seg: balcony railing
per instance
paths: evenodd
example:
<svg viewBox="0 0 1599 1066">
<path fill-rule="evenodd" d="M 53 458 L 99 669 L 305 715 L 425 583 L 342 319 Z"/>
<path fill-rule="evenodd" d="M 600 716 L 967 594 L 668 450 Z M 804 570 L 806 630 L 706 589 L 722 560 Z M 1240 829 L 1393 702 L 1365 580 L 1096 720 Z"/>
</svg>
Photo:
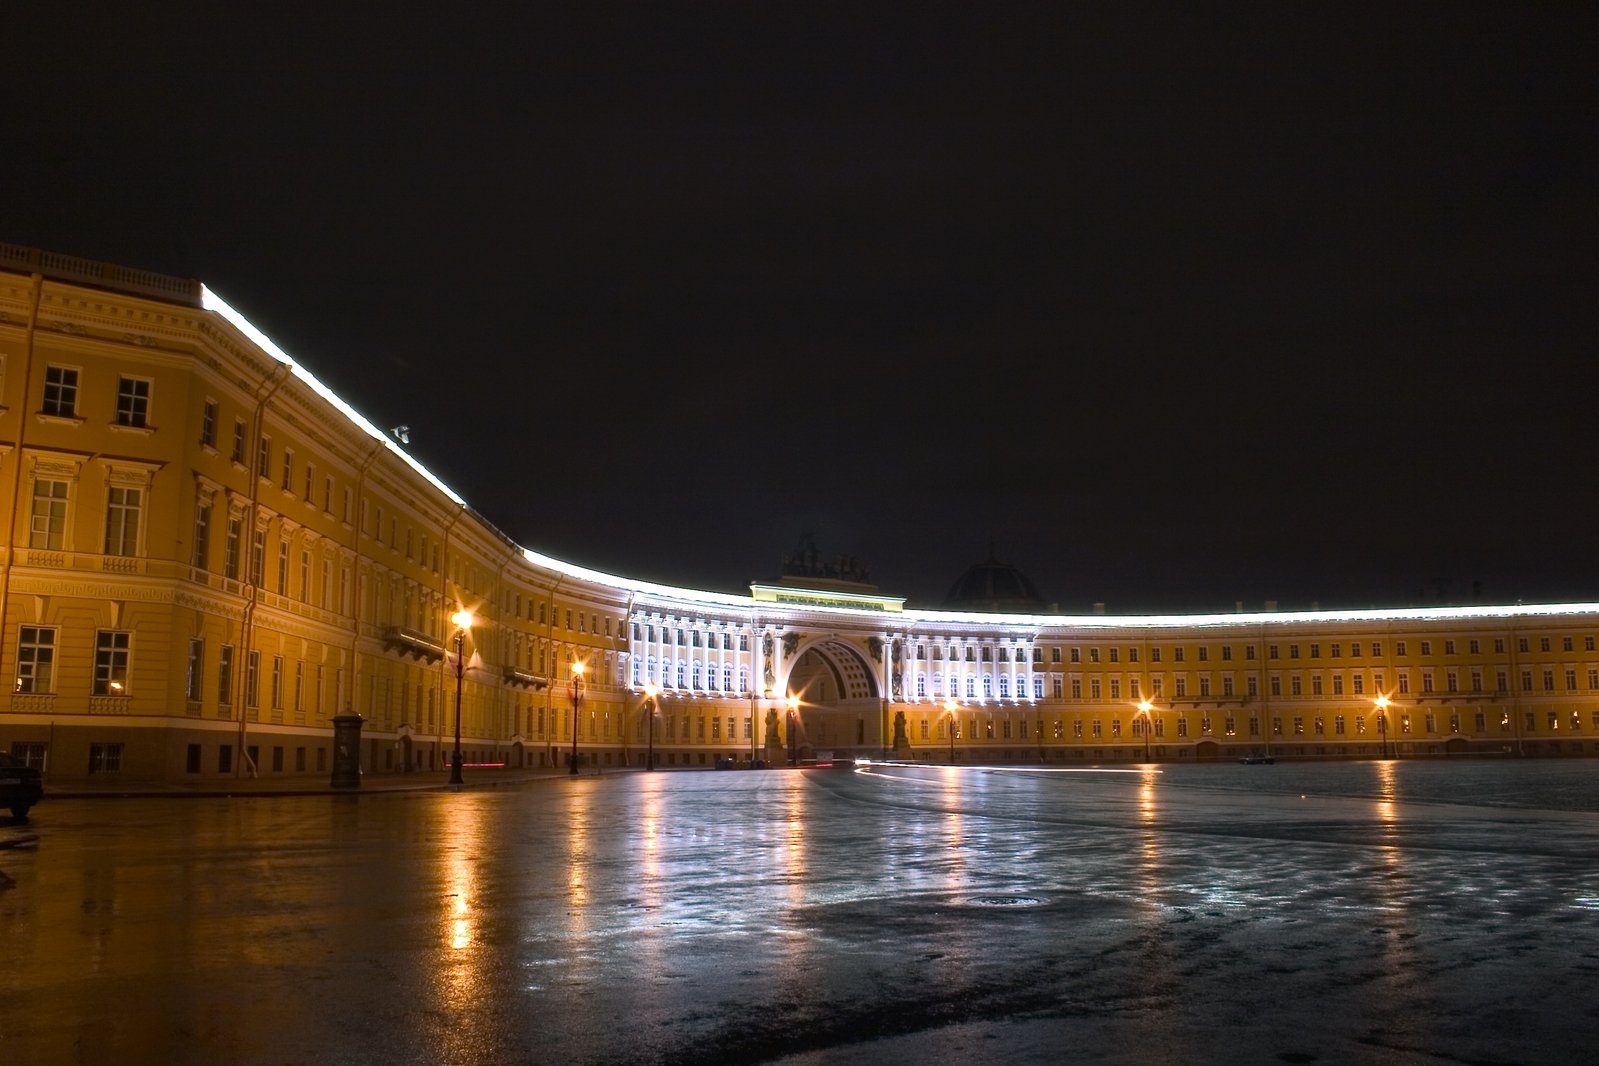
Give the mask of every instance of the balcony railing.
<svg viewBox="0 0 1599 1066">
<path fill-rule="evenodd" d="M 425 633 L 407 627 L 391 625 L 383 628 L 382 638 L 389 647 L 401 653 L 434 664 L 445 656 L 444 646 L 436 642 Z"/>
</svg>

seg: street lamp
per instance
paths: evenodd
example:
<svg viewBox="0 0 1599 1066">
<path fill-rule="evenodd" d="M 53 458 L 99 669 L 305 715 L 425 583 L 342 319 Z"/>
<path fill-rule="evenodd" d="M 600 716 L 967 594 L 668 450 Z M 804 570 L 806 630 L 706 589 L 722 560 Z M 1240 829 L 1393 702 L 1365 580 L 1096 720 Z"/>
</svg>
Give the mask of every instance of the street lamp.
<svg viewBox="0 0 1599 1066">
<path fill-rule="evenodd" d="M 1145 754 L 1145 763 L 1151 762 L 1151 754 L 1150 743 L 1152 702 L 1144 697 L 1137 706 L 1144 718 L 1143 727 Z"/>
<path fill-rule="evenodd" d="M 785 701 L 788 707 L 788 728 L 789 766 L 797 766 L 797 732 L 798 710 L 801 701 L 798 695 L 789 693 Z"/>
<path fill-rule="evenodd" d="M 453 615 L 451 621 L 457 627 L 454 635 L 456 687 L 454 743 L 449 784 L 454 785 L 463 785 L 461 740 L 462 694 L 464 671 L 464 642 L 466 634 L 474 622 L 474 618 L 470 611 L 463 609 Z"/>
<path fill-rule="evenodd" d="M 653 684 L 647 684 L 643 690 L 646 698 L 647 720 L 647 752 L 646 771 L 654 771 L 653 756 L 653 746 L 654 724 L 657 706 L 656 700 L 660 690 Z"/>
<path fill-rule="evenodd" d="M 948 734 L 949 748 L 949 764 L 954 765 L 954 745 L 958 722 L 956 713 L 960 706 L 954 698 L 949 698 L 942 704 L 949 722 Z"/>
<path fill-rule="evenodd" d="M 583 696 L 583 679 L 585 665 L 581 660 L 571 664 L 571 696 L 573 711 L 572 751 L 570 761 L 570 775 L 578 775 L 578 745 L 579 711 Z"/>
<path fill-rule="evenodd" d="M 1377 723 L 1381 748 L 1381 758 L 1388 759 L 1386 739 L 1387 729 L 1386 711 L 1390 704 L 1390 700 L 1384 695 L 1379 695 L 1373 702 L 1378 712 Z"/>
</svg>

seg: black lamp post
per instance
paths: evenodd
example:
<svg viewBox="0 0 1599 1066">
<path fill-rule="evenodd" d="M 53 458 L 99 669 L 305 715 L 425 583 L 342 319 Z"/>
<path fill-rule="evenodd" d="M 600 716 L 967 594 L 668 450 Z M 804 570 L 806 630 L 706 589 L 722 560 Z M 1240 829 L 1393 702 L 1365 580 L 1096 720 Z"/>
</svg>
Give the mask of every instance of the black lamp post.
<svg viewBox="0 0 1599 1066">
<path fill-rule="evenodd" d="M 456 785 L 463 784 L 461 739 L 462 697 L 464 670 L 464 643 L 466 632 L 473 623 L 473 617 L 470 612 L 463 610 L 452 616 L 452 621 L 457 627 L 454 637 L 456 687 L 454 745 L 452 755 L 449 784 Z"/>
<path fill-rule="evenodd" d="M 1379 734 L 1381 758 L 1388 759 L 1387 740 L 1387 725 L 1386 712 L 1391 703 L 1385 695 L 1380 695 L 1373 701 L 1378 712 L 1377 719 L 1377 726 Z"/>
<path fill-rule="evenodd" d="M 579 773 L 578 764 L 578 745 L 579 711 L 583 696 L 583 686 L 584 664 L 580 660 L 571 665 L 571 697 L 573 709 L 573 721 L 572 748 L 570 762 L 570 774 L 575 776 Z"/>
<path fill-rule="evenodd" d="M 647 722 L 647 750 L 646 771 L 654 771 L 653 752 L 653 745 L 654 725 L 657 706 L 656 701 L 659 690 L 656 686 L 650 684 L 645 686 Z"/>
<path fill-rule="evenodd" d="M 796 766 L 798 761 L 797 756 L 797 732 L 799 699 L 798 695 L 790 694 L 786 699 L 788 710 L 788 726 L 789 766 Z"/>
<path fill-rule="evenodd" d="M 954 745 L 958 724 L 957 712 L 959 705 L 953 698 L 945 701 L 944 707 L 949 721 L 948 729 L 949 733 L 949 764 L 953 765 L 955 756 Z"/>
<path fill-rule="evenodd" d="M 1146 763 L 1151 761 L 1150 735 L 1151 731 L 1151 712 L 1154 705 L 1147 699 L 1143 699 L 1138 706 L 1143 716 L 1142 732 L 1143 730 Z"/>
</svg>

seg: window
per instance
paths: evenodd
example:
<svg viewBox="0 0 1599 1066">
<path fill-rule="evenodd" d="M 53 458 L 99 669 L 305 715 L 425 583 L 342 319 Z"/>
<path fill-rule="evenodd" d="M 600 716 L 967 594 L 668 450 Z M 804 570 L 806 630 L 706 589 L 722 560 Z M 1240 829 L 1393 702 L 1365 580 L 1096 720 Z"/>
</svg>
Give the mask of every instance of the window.
<svg viewBox="0 0 1599 1066">
<path fill-rule="evenodd" d="M 104 554 L 115 556 L 133 556 L 137 554 L 139 521 L 142 498 L 142 489 L 122 486 L 111 486 L 108 490 L 108 497 Z"/>
<path fill-rule="evenodd" d="M 56 638 L 56 628 L 23 625 L 19 627 L 18 664 L 15 691 L 19 693 L 52 693 L 54 655 Z"/>
<path fill-rule="evenodd" d="M 245 459 L 245 450 L 246 428 L 243 419 L 235 419 L 233 442 L 230 458 L 233 463 L 243 467 Z"/>
<path fill-rule="evenodd" d="M 221 645 L 220 652 L 217 691 L 219 705 L 225 707 L 232 705 L 232 690 L 234 655 L 235 650 L 233 645 Z"/>
<path fill-rule="evenodd" d="M 34 482 L 29 546 L 36 549 L 59 550 L 63 547 L 68 486 L 67 482 L 37 478 Z"/>
<path fill-rule="evenodd" d="M 285 448 L 283 454 L 280 487 L 285 492 L 291 492 L 294 458 L 294 453 L 292 449 Z"/>
<path fill-rule="evenodd" d="M 263 435 L 259 440 L 258 449 L 257 476 L 263 479 L 270 479 L 271 438 Z"/>
<path fill-rule="evenodd" d="M 261 651 L 257 650 L 251 650 L 248 655 L 246 665 L 245 690 L 244 696 L 246 706 L 253 708 L 259 707 L 259 672 Z"/>
<path fill-rule="evenodd" d="M 315 478 L 315 471 L 314 464 L 308 462 L 305 467 L 304 476 L 304 498 L 308 504 L 313 501 Z M 410 557 L 410 532 L 408 528 L 407 547 L 407 557 Z"/>
<path fill-rule="evenodd" d="M 284 660 L 282 656 L 274 656 L 272 664 L 271 691 L 271 708 L 280 711 L 283 707 L 283 674 Z"/>
<path fill-rule="evenodd" d="M 197 504 L 194 537 L 191 559 L 191 565 L 196 569 L 205 569 L 208 561 L 208 552 L 211 505 L 209 501 L 202 499 Z"/>
<path fill-rule="evenodd" d="M 250 559 L 250 583 L 259 588 L 264 582 L 264 563 L 266 552 L 266 530 L 258 528 L 252 531 L 252 547 Z"/>
<path fill-rule="evenodd" d="M 122 743 L 90 743 L 89 748 L 89 774 L 120 771 L 120 764 L 123 747 Z"/>
<path fill-rule="evenodd" d="M 47 366 L 43 400 L 43 414 L 69 418 L 77 417 L 76 405 L 78 388 L 79 374 L 77 369 L 51 365 Z"/>
<path fill-rule="evenodd" d="M 148 427 L 148 419 L 150 382 L 145 379 L 122 377 L 119 381 L 116 421 L 118 425 L 133 427 Z"/>
<path fill-rule="evenodd" d="M 198 702 L 202 697 L 203 640 L 199 638 L 190 638 L 186 671 L 185 698 L 192 702 Z"/>
<path fill-rule="evenodd" d="M 224 577 L 230 580 L 237 580 L 239 575 L 240 540 L 242 531 L 242 520 L 236 517 L 229 517 L 225 542 L 224 565 L 223 569 Z"/>
<path fill-rule="evenodd" d="M 122 696 L 127 694 L 126 689 L 129 664 L 131 634 L 125 631 L 99 630 L 96 634 L 95 656 L 92 689 L 94 696 Z"/>
<path fill-rule="evenodd" d="M 218 405 L 216 401 L 207 399 L 204 403 L 200 439 L 200 443 L 207 448 L 214 449 L 216 445 L 217 433 L 217 417 Z"/>
</svg>

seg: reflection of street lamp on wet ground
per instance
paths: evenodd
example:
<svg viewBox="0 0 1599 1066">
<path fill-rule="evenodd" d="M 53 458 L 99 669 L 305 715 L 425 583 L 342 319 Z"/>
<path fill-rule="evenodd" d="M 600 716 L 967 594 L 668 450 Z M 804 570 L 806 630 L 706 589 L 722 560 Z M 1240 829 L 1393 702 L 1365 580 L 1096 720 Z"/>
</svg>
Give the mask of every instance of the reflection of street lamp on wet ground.
<svg viewBox="0 0 1599 1066">
<path fill-rule="evenodd" d="M 948 720 L 949 764 L 953 765 L 955 756 L 954 749 L 954 743 L 958 728 L 957 712 L 959 708 L 958 702 L 952 698 L 947 698 L 943 705 Z"/>
<path fill-rule="evenodd" d="M 570 760 L 570 774 L 578 775 L 578 745 L 579 711 L 583 696 L 583 678 L 585 667 L 583 662 L 577 661 L 571 664 L 571 679 L 570 683 L 573 714 L 572 748 Z"/>
<path fill-rule="evenodd" d="M 461 739 L 462 697 L 464 666 L 464 642 L 466 634 L 474 622 L 472 613 L 463 609 L 454 614 L 451 620 L 457 628 L 454 637 L 456 686 L 454 742 L 449 783 L 454 785 L 463 784 Z"/>
</svg>

